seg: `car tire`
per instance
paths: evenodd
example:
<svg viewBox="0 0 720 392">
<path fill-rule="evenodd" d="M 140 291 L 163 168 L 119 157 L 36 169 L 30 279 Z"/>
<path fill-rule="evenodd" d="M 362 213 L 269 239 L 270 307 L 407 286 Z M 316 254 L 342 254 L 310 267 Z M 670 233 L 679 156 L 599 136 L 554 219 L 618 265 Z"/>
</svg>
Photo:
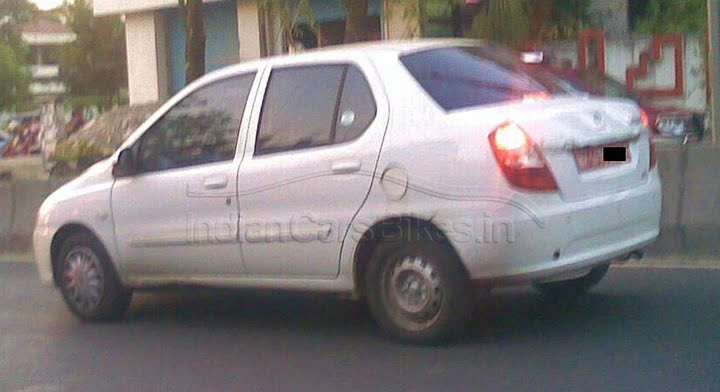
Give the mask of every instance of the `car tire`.
<svg viewBox="0 0 720 392">
<path fill-rule="evenodd" d="M 545 295 L 556 298 L 574 296 L 583 294 L 596 285 L 601 281 L 609 270 L 610 264 L 603 264 L 592 269 L 587 275 L 574 279 L 561 281 L 540 283 L 541 282 L 533 282 L 533 286 L 536 290 Z"/>
<path fill-rule="evenodd" d="M 121 318 L 129 308 L 132 298 L 132 290 L 124 287 L 102 244 L 92 235 L 85 233 L 78 233 L 70 236 L 63 243 L 59 252 L 57 262 L 58 283 L 64 300 L 69 309 L 79 318 L 86 321 L 109 321 Z"/>
<path fill-rule="evenodd" d="M 410 241 L 406 240 L 383 241 L 375 250 L 366 271 L 366 296 L 369 308 L 379 326 L 392 337 L 411 343 L 431 343 L 447 339 L 462 331 L 472 318 L 474 307 L 473 289 L 466 272 L 459 259 L 447 245 L 429 240 Z"/>
</svg>

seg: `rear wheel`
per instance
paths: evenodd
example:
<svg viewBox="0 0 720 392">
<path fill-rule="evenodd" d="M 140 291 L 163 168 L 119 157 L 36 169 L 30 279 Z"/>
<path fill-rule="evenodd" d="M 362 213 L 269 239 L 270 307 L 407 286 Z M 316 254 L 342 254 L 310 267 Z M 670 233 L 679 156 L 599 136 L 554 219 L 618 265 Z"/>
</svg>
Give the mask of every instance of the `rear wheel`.
<svg viewBox="0 0 720 392">
<path fill-rule="evenodd" d="M 605 264 L 593 268 L 587 275 L 577 278 L 569 280 L 553 282 L 547 282 L 543 283 L 537 282 L 532 283 L 534 288 L 543 294 L 553 297 L 564 297 L 582 294 L 586 293 L 591 288 L 599 283 L 604 277 L 608 271 L 610 264 Z"/>
<path fill-rule="evenodd" d="M 93 236 L 83 233 L 72 235 L 63 243 L 57 259 L 60 289 L 66 304 L 77 317 L 87 321 L 102 321 L 120 318 L 126 311 L 131 303 L 132 291 L 123 287 L 118 276 L 103 247 Z"/>
<path fill-rule="evenodd" d="M 378 324 L 391 336 L 410 342 L 430 342 L 444 339 L 463 329 L 471 319 L 474 306 L 471 285 L 464 269 L 455 255 L 444 245 L 427 240 L 413 242 L 407 241 L 388 241 L 380 244 L 374 253 L 368 266 L 366 278 L 367 285 L 366 292 L 369 307 Z"/>
</svg>

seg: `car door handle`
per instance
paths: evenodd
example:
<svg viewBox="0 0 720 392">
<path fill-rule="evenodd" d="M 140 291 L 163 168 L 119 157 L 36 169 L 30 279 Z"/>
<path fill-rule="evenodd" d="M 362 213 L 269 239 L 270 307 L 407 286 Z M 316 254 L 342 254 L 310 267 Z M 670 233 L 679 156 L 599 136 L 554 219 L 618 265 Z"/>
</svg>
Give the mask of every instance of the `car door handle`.
<svg viewBox="0 0 720 392">
<path fill-rule="evenodd" d="M 353 173 L 357 172 L 361 170 L 361 162 L 356 161 L 354 162 L 339 162 L 332 164 L 331 168 L 332 174 L 346 174 Z"/>
<path fill-rule="evenodd" d="M 223 189 L 227 187 L 228 181 L 227 176 L 218 176 L 216 177 L 209 177 L 205 179 L 203 184 L 204 188 L 209 190 L 218 189 Z"/>
</svg>

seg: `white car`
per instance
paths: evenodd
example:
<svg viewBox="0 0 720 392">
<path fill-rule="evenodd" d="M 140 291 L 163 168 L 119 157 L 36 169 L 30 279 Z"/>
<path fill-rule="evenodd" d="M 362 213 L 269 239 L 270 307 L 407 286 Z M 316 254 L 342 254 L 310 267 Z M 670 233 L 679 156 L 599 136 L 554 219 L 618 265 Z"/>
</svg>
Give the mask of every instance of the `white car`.
<svg viewBox="0 0 720 392">
<path fill-rule="evenodd" d="M 642 111 L 633 102 L 564 95 L 550 76 L 527 70 L 511 53 L 492 45 L 462 40 L 424 40 L 365 44 L 253 61 L 213 72 L 182 90 L 144 123 L 111 158 L 98 163 L 47 198 L 39 211 L 33 242 L 41 280 L 58 286 L 70 310 L 85 321 L 120 317 L 129 307 L 133 289 L 179 284 L 334 292 L 365 299 L 380 326 L 392 335 L 411 342 L 443 339 L 466 325 L 474 310 L 474 289 L 530 282 L 547 295 L 577 295 L 600 281 L 612 261 L 637 254 L 658 236 L 661 204 L 660 180 Z"/>
</svg>

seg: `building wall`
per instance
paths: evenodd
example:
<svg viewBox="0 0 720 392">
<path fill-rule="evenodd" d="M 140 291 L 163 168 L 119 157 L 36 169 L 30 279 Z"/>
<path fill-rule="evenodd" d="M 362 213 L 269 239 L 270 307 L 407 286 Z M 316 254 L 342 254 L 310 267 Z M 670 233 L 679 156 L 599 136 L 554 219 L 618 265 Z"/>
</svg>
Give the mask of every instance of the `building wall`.
<svg viewBox="0 0 720 392">
<path fill-rule="evenodd" d="M 204 17 L 206 40 L 206 73 L 239 62 L 238 20 L 237 13 L 237 4 L 235 0 L 212 3 L 204 6 Z M 159 30 L 167 37 L 168 47 L 167 56 L 170 74 L 170 93 L 175 93 L 185 86 L 185 64 L 186 26 L 176 9 L 168 9 L 159 12 L 167 22 L 165 30 Z"/>
<path fill-rule="evenodd" d="M 238 0 L 237 7 L 237 32 L 239 39 L 239 60 L 243 61 L 255 59 L 261 57 L 260 32 L 260 17 L 258 4 L 258 0 Z"/>
<path fill-rule="evenodd" d="M 627 35 L 629 31 L 628 6 L 628 0 L 592 0 L 590 7 L 590 16 L 602 25 L 603 29 L 608 37 L 621 37 Z"/>
<path fill-rule="evenodd" d="M 172 7 L 177 7 L 179 1 L 175 0 L 93 0 L 93 9 L 96 16 L 127 14 L 135 13 Z"/>
<path fill-rule="evenodd" d="M 343 20 L 346 16 L 345 0 L 310 0 L 310 4 L 312 9 L 314 19 L 318 22 L 322 22 L 336 20 Z M 382 0 L 368 0 L 368 15 L 372 16 L 381 14 Z"/>
<path fill-rule="evenodd" d="M 683 96 L 664 99 L 663 102 L 674 105 L 702 111 L 706 109 L 707 103 L 707 84 L 704 63 L 705 59 L 704 42 L 698 35 L 687 35 L 685 39 L 685 50 L 683 58 L 684 66 L 685 92 Z M 648 49 L 651 41 L 650 36 L 627 39 L 610 39 L 606 41 L 606 70 L 607 74 L 624 83 L 626 82 L 626 72 L 629 67 L 638 66 L 640 54 Z M 675 80 L 675 66 L 672 46 L 666 46 L 663 51 L 663 59 L 659 62 L 651 62 L 648 77 L 637 81 L 638 88 L 673 89 Z M 570 63 L 574 68 L 578 65 L 577 52 L 577 41 L 550 44 L 543 48 L 550 56 L 555 64 Z"/>
<path fill-rule="evenodd" d="M 184 22 L 177 15 L 177 0 L 94 0 L 94 11 L 95 15 L 126 14 L 126 34 L 130 104 L 139 104 L 166 99 L 171 94 L 176 92 L 184 86 L 185 72 L 184 48 L 185 44 Z M 257 0 L 206 0 L 207 70 L 209 71 L 240 61 L 252 60 L 261 57 L 260 18 Z M 383 37 L 390 39 L 412 38 L 418 35 L 417 24 L 407 20 L 405 7 L 390 0 L 370 0 L 370 14 L 383 14 Z M 329 20 L 345 17 L 341 0 L 313 0 L 311 4 L 318 20 Z"/>
<path fill-rule="evenodd" d="M 67 92 L 67 87 L 60 79 L 60 68 L 59 59 L 62 46 L 76 40 L 76 34 L 71 32 L 65 33 L 53 33 L 49 32 L 43 33 L 35 33 L 23 32 L 21 36 L 23 42 L 28 46 L 30 53 L 29 69 L 32 76 L 32 81 L 30 85 L 30 92 L 36 100 L 43 100 L 46 98 L 52 98 L 60 94 Z"/>
<path fill-rule="evenodd" d="M 126 15 L 126 34 L 129 92 L 130 104 L 139 104 L 157 101 L 161 98 L 158 67 L 158 53 L 163 53 L 165 48 L 158 48 L 158 43 L 156 33 L 157 26 L 155 12 L 149 11 Z"/>
</svg>

